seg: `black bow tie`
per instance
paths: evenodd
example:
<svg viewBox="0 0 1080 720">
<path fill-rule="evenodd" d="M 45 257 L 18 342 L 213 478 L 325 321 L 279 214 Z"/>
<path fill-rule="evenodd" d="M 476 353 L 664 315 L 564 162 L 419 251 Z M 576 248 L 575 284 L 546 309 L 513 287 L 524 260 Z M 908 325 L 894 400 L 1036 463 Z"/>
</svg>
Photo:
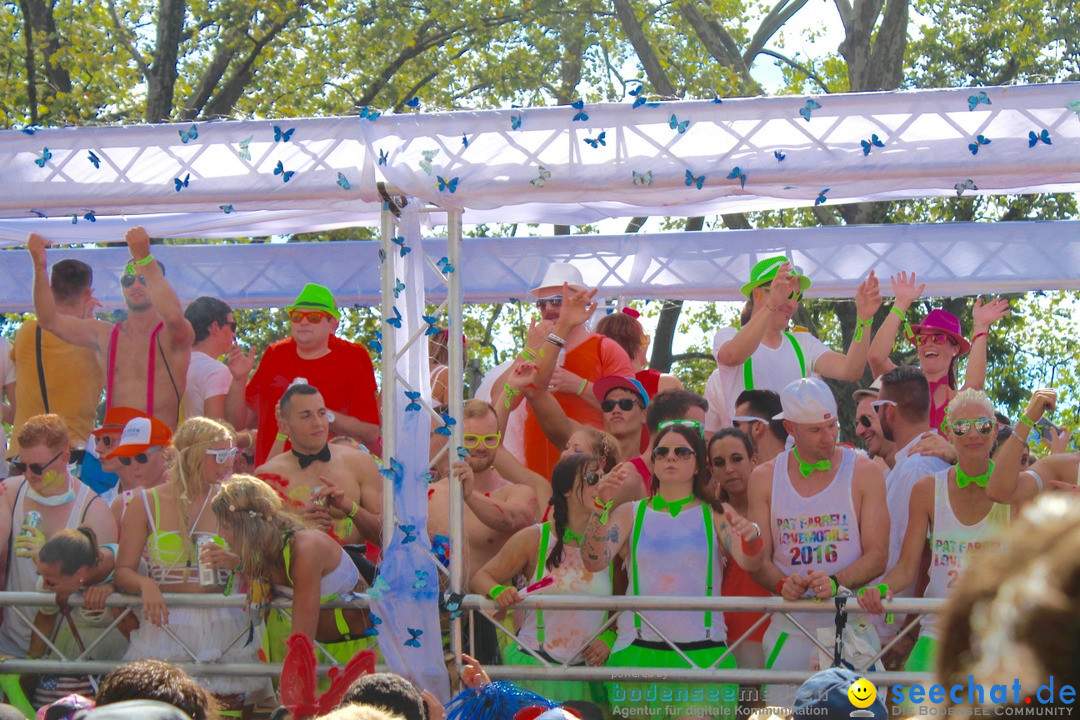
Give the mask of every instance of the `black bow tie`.
<svg viewBox="0 0 1080 720">
<path fill-rule="evenodd" d="M 305 454 L 298 452 L 294 447 L 291 451 L 296 457 L 302 470 L 306 468 L 316 461 L 325 462 L 329 462 L 332 458 L 330 449 L 327 443 L 318 453 L 312 454 Z"/>
</svg>

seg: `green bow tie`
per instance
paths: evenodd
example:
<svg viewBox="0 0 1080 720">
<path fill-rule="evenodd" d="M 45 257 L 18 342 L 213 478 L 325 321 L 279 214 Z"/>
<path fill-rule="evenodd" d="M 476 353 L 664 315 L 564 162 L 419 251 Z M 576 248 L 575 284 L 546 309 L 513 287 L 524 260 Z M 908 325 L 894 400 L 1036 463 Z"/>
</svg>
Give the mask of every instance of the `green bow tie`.
<svg viewBox="0 0 1080 720">
<path fill-rule="evenodd" d="M 831 469 L 831 460 L 822 460 L 815 463 L 811 463 L 803 461 L 799 454 L 797 447 L 793 447 L 792 451 L 799 464 L 799 469 L 802 476 L 807 478 L 813 471 L 827 471 Z"/>
<path fill-rule="evenodd" d="M 563 542 L 567 544 L 574 544 L 581 546 L 583 539 L 583 534 L 574 533 L 569 527 L 565 527 L 563 534 Z"/>
<path fill-rule="evenodd" d="M 989 469 L 985 474 L 976 476 L 971 476 L 967 474 L 957 465 L 955 469 L 956 471 L 956 481 L 959 489 L 963 489 L 972 483 L 974 483 L 980 487 L 985 488 L 992 473 L 994 468 L 994 464 L 992 459 L 989 464 Z"/>
<path fill-rule="evenodd" d="M 658 511 L 667 511 L 673 518 L 678 516 L 685 505 L 695 499 L 695 496 L 692 494 L 680 499 L 668 502 L 658 494 L 652 497 L 651 508 Z"/>
</svg>

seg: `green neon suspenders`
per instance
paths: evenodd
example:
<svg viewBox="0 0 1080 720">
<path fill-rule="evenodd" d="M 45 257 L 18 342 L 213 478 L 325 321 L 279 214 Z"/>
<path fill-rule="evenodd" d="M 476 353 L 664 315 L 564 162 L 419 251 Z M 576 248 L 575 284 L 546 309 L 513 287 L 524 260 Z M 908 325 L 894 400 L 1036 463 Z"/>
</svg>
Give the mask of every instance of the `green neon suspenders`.
<svg viewBox="0 0 1080 720">
<path fill-rule="evenodd" d="M 802 349 L 791 332 L 786 331 L 782 333 L 788 340 L 791 344 L 798 361 L 802 378 L 806 378 L 807 374 L 804 354 Z M 752 356 L 745 361 L 743 368 L 743 373 L 744 389 L 749 390 L 754 389 L 752 362 Z"/>
<path fill-rule="evenodd" d="M 706 597 L 713 597 L 714 569 L 713 565 L 715 538 L 712 520 L 712 509 L 707 503 L 702 503 L 701 507 L 706 535 L 708 552 L 706 578 Z M 637 560 L 637 549 L 645 513 L 649 500 L 645 499 L 638 504 L 631 540 L 631 562 L 633 573 L 633 596 L 640 596 L 639 580 L 640 576 Z M 710 637 L 712 625 L 712 611 L 706 611 L 704 615 L 704 626 L 706 633 L 706 638 Z M 635 613 L 634 618 L 635 627 L 637 638 L 641 637 L 642 622 L 639 614 Z"/>
</svg>

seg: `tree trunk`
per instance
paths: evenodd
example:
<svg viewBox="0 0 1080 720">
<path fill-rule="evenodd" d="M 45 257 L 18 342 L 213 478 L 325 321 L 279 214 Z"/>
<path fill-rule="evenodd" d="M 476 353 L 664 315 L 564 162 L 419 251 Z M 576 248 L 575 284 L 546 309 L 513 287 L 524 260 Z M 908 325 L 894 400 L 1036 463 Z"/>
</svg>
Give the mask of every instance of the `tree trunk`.
<svg viewBox="0 0 1080 720">
<path fill-rule="evenodd" d="M 160 0 L 159 7 L 155 48 L 147 79 L 147 102 L 145 119 L 149 122 L 163 122 L 168 120 L 172 112 L 176 81 L 178 76 L 177 63 L 180 42 L 182 38 L 186 8 L 186 0 Z"/>
</svg>

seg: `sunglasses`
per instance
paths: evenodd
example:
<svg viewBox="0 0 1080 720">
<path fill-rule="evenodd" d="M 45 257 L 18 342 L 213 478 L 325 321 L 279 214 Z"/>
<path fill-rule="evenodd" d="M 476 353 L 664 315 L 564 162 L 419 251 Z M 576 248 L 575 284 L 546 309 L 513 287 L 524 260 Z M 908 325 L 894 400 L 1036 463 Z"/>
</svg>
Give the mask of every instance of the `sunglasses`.
<svg viewBox="0 0 1080 720">
<path fill-rule="evenodd" d="M 695 430 L 704 438 L 704 431 L 701 423 L 697 421 L 688 419 L 670 419 L 662 422 L 658 424 L 658 430 L 662 430 L 668 427 L 675 426 L 681 426 L 688 427 Z"/>
<path fill-rule="evenodd" d="M 535 302 L 538 308 L 542 309 L 549 304 L 553 307 L 558 308 L 562 306 L 563 299 L 562 295 L 555 295 L 547 297 L 540 298 Z"/>
<path fill-rule="evenodd" d="M 582 476 L 587 486 L 595 486 L 599 482 L 600 476 L 599 472 L 595 471 L 588 471 Z"/>
<path fill-rule="evenodd" d="M 122 456 L 117 458 L 123 466 L 127 467 L 131 465 L 133 461 L 139 464 L 146 464 L 149 460 L 150 455 L 161 450 L 161 447 L 153 447 L 132 457 Z"/>
<path fill-rule="evenodd" d="M 214 457 L 216 464 L 224 464 L 230 460 L 235 459 L 239 452 L 238 448 L 234 447 L 216 450 L 212 449 L 208 449 L 205 454 Z"/>
<path fill-rule="evenodd" d="M 612 412 L 615 408 L 617 406 L 625 412 L 631 411 L 634 407 L 639 406 L 638 401 L 632 398 L 622 398 L 618 400 L 605 400 L 601 402 L 601 408 L 604 413 Z"/>
<path fill-rule="evenodd" d="M 934 334 L 916 335 L 910 339 L 915 346 L 922 346 L 928 343 L 928 342 L 935 345 L 943 345 L 947 343 L 953 343 L 952 339 L 949 335 L 942 333 L 936 333 Z"/>
<path fill-rule="evenodd" d="M 968 419 L 963 420 L 959 420 L 951 424 L 951 428 L 954 435 L 958 436 L 965 436 L 973 425 L 977 433 L 984 436 L 988 436 L 996 431 L 996 420 L 983 417 L 972 420 Z"/>
<path fill-rule="evenodd" d="M 501 432 L 485 435 L 467 434 L 464 435 L 462 444 L 467 449 L 473 449 L 478 447 L 482 443 L 486 449 L 494 449 L 499 447 L 501 439 Z"/>
<path fill-rule="evenodd" d="M 651 336 L 648 334 L 644 334 L 641 338 L 640 343 L 642 347 L 647 347 L 651 341 Z"/>
<path fill-rule="evenodd" d="M 675 458 L 682 459 L 688 458 L 694 456 L 696 452 L 692 448 L 685 446 L 667 447 L 669 446 L 658 446 L 652 451 L 653 458 L 664 458 L 668 457 L 669 453 L 673 454 Z"/>
<path fill-rule="evenodd" d="M 20 460 L 14 459 L 9 462 L 11 469 L 18 474 L 24 474 L 28 468 L 34 475 L 42 475 L 47 467 L 48 467 L 67 451 L 62 450 L 51 459 L 43 464 L 31 463 L 27 463 Z"/>
<path fill-rule="evenodd" d="M 864 428 L 868 429 L 872 427 L 872 418 L 868 415 L 862 415 L 857 418 L 857 422 Z"/>
<path fill-rule="evenodd" d="M 234 321 L 228 321 L 223 324 L 219 327 L 229 327 L 235 334 L 237 330 L 237 323 Z"/>
<path fill-rule="evenodd" d="M 123 288 L 127 289 L 133 286 L 137 280 L 143 287 L 147 286 L 147 281 L 143 275 L 126 274 L 122 276 L 120 281 Z"/>
<path fill-rule="evenodd" d="M 292 323 L 301 323 L 306 319 L 309 324 L 315 325 L 320 323 L 325 316 L 328 320 L 333 317 L 331 314 L 321 311 L 314 311 L 294 310 L 289 312 L 289 317 Z M 235 330 L 235 322 L 233 325 Z"/>
</svg>

